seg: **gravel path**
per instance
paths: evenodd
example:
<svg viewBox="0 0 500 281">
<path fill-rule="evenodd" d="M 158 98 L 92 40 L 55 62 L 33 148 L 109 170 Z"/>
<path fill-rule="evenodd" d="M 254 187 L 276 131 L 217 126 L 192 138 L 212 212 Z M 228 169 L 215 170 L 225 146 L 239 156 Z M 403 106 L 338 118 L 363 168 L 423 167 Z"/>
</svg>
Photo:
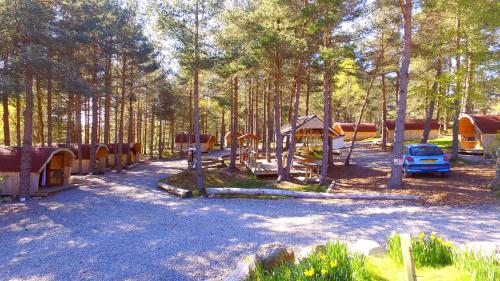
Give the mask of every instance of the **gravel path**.
<svg viewBox="0 0 500 281">
<path fill-rule="evenodd" d="M 44 199 L 30 201 L 25 204 L 17 203 L 0 205 L 0 280 L 18 279 L 33 280 L 221 280 L 233 269 L 237 261 L 254 252 L 260 244 L 278 240 L 288 245 L 298 247 L 333 239 L 351 240 L 361 238 L 368 238 L 382 242 L 391 231 L 408 231 L 414 233 L 433 230 L 454 241 L 479 240 L 500 241 L 500 206 L 480 206 L 472 208 L 444 207 L 421 207 L 411 203 L 346 201 L 283 200 L 213 199 L 198 198 L 185 200 L 172 197 L 154 187 L 156 181 L 166 175 L 176 173 L 187 165 L 182 161 L 144 163 L 122 174 L 110 173 L 105 176 L 79 178 L 80 188 L 69 190 Z"/>
</svg>

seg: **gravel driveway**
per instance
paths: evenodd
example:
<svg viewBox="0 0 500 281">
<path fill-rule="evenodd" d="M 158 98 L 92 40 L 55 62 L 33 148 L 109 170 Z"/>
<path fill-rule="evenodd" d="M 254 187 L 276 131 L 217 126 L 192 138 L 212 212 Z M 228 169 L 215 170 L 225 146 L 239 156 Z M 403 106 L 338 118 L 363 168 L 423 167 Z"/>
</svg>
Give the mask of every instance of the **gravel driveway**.
<svg viewBox="0 0 500 281">
<path fill-rule="evenodd" d="M 172 197 L 154 187 L 156 181 L 166 175 L 178 172 L 187 165 L 182 161 L 144 163 L 122 174 L 110 173 L 104 176 L 79 178 L 80 188 L 69 190 L 44 199 L 30 201 L 25 204 L 17 203 L 0 205 L 0 280 L 16 279 L 33 280 L 221 280 L 233 269 L 238 260 L 255 251 L 258 245 L 278 240 L 288 245 L 298 247 L 333 239 L 351 239 L 368 238 L 383 242 L 385 236 L 396 230 L 417 233 L 421 231 L 434 231 L 457 242 L 472 240 L 500 241 L 500 205 L 478 206 L 472 208 L 456 207 L 423 207 L 408 203 L 387 202 L 290 200 L 206 199 L 180 199 Z"/>
</svg>

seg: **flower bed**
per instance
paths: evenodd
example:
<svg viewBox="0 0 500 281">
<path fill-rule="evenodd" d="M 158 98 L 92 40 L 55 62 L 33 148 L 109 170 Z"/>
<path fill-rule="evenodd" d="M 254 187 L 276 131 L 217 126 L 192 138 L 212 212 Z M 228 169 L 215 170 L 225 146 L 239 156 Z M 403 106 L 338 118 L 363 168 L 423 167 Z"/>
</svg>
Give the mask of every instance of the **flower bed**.
<svg viewBox="0 0 500 281">
<path fill-rule="evenodd" d="M 368 249 L 365 256 L 356 249 L 356 244 L 350 248 L 347 244 L 339 242 L 330 242 L 325 245 L 315 247 L 303 257 L 285 261 L 270 268 L 259 263 L 259 259 L 253 259 L 246 278 L 241 280 L 275 281 L 282 280 L 344 280 L 348 281 L 381 280 L 404 280 L 405 272 L 401 251 L 399 234 L 393 234 L 387 240 L 387 253 L 382 253 Z M 500 264 L 494 255 L 486 255 L 477 250 L 467 248 L 461 249 L 455 247 L 451 241 L 445 241 L 435 233 L 426 234 L 422 232 L 418 237 L 412 238 L 412 247 L 415 264 L 419 281 L 443 280 L 458 281 L 485 281 L 500 280 Z"/>
</svg>

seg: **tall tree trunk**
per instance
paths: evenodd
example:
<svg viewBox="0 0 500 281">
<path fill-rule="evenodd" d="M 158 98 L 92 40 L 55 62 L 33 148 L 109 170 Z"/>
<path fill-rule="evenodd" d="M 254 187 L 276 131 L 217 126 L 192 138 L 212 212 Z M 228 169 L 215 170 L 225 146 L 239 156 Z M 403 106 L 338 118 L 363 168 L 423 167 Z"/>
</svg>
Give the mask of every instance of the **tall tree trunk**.
<svg viewBox="0 0 500 281">
<path fill-rule="evenodd" d="M 282 181 L 283 177 L 283 171 L 282 154 L 283 150 L 281 130 L 281 113 L 280 98 L 281 66 L 282 62 L 281 59 L 280 46 L 277 46 L 275 52 L 275 66 L 274 89 L 274 122 L 275 138 L 276 150 L 277 172 L 277 180 L 278 182 Z M 279 31 L 280 19 L 277 20 L 278 31 Z"/>
<path fill-rule="evenodd" d="M 105 67 L 105 85 L 104 91 L 105 89 L 104 114 L 104 143 L 109 145 L 110 141 L 110 130 L 111 132 L 110 123 L 110 118 L 111 112 L 110 114 L 111 104 L 111 90 L 112 92 L 111 85 L 111 54 L 108 54 L 106 58 Z"/>
<path fill-rule="evenodd" d="M 230 163 L 228 169 L 230 171 L 234 171 L 236 167 L 236 162 L 237 142 L 238 142 L 237 138 L 237 134 L 238 126 L 237 127 L 238 119 L 238 77 L 236 76 L 231 79 L 232 83 L 232 87 L 231 110 L 231 136 L 230 159 Z"/>
<path fill-rule="evenodd" d="M 163 135 L 163 120 L 159 119 L 159 123 L 158 138 L 158 153 L 160 161 L 162 158 L 163 160 L 163 148 L 164 150 L 163 142 L 164 144 Z"/>
<path fill-rule="evenodd" d="M 31 181 L 30 179 L 32 160 L 31 153 L 32 155 L 32 128 L 33 106 L 34 108 L 33 99 L 33 71 L 32 66 L 28 65 L 25 74 L 25 103 L 26 105 L 23 116 L 24 118 L 24 129 L 20 168 L 20 197 L 28 199 L 31 196 L 30 191 L 30 185 Z"/>
<path fill-rule="evenodd" d="M 122 54 L 122 68 L 121 87 L 120 106 L 119 129 L 118 136 L 117 155 L 119 156 L 116 168 L 117 172 L 121 172 L 122 167 L 121 166 L 121 160 L 124 149 L 128 152 L 126 153 L 129 154 L 128 149 L 130 148 L 123 148 L 124 132 L 124 116 L 125 104 L 126 86 L 127 58 L 126 54 Z"/>
<path fill-rule="evenodd" d="M 76 137 L 78 148 L 77 154 L 78 162 L 78 174 L 81 175 L 83 174 L 82 151 L 82 132 L 81 111 L 81 96 L 77 94 L 76 98 L 75 111 L 75 115 Z"/>
<path fill-rule="evenodd" d="M 271 79 L 269 79 L 267 89 L 266 88 L 267 96 L 267 104 L 266 111 L 267 118 L 266 131 L 266 159 L 267 163 L 271 163 L 271 144 L 273 140 L 273 120 L 272 116 L 271 97 Z"/>
<path fill-rule="evenodd" d="M 382 128 L 381 130 L 382 134 L 382 148 L 385 149 L 387 148 L 387 104 L 386 89 L 385 78 L 385 74 L 384 72 L 381 76 L 381 80 L 382 100 L 382 122 L 381 126 Z"/>
<path fill-rule="evenodd" d="M 436 70 L 436 77 L 432 87 L 432 93 L 430 102 L 426 113 L 426 117 L 424 125 L 423 135 L 421 141 L 421 143 L 427 143 L 431 129 L 431 123 L 434 112 L 435 107 L 437 98 L 440 92 L 440 83 L 438 82 L 441 75 L 441 59 L 439 58 L 437 59 Z"/>
<path fill-rule="evenodd" d="M 374 81 L 377 75 L 377 69 L 374 69 L 370 83 L 365 95 L 364 101 L 356 124 L 351 142 L 351 147 L 350 145 L 349 151 L 346 157 L 344 165 L 350 165 L 350 160 L 355 143 L 358 132 L 363 116 L 365 110 L 369 100 L 369 98 Z"/>
<path fill-rule="evenodd" d="M 37 116 L 38 122 L 37 126 L 38 136 L 38 143 L 42 146 L 44 146 L 44 133 L 43 112 L 42 106 L 43 99 L 42 94 L 40 77 L 38 75 L 36 78 L 36 88 L 37 108 Z"/>
<path fill-rule="evenodd" d="M 10 134 L 9 113 L 9 101 L 7 93 L 3 93 L 2 99 L 3 111 L 3 124 L 4 140 L 4 144 L 5 146 L 9 146 L 11 145 Z M 8 66 L 8 58 L 9 56 L 8 51 L 3 54 L 3 66 L 4 74 L 6 77 L 9 73 Z"/>
<path fill-rule="evenodd" d="M 406 117 L 407 97 L 409 78 L 409 71 L 412 31 L 411 15 L 412 11 L 412 0 L 400 0 L 401 9 L 403 14 L 404 22 L 404 42 L 400 74 L 400 78 L 398 100 L 398 107 L 395 128 L 395 132 L 393 150 L 393 160 L 391 166 L 391 175 L 388 184 L 389 188 L 401 188 L 403 185 L 402 175 L 403 171 L 402 167 L 403 161 L 404 126 Z"/>
<path fill-rule="evenodd" d="M 170 140 L 170 151 L 172 155 L 174 153 L 174 149 L 175 141 L 174 142 L 175 137 L 175 113 L 172 113 L 170 117 L 171 117 L 170 135 L 169 142 Z"/>
<path fill-rule="evenodd" d="M 53 131 L 52 110 L 52 88 L 53 90 L 52 83 L 52 73 L 51 69 L 48 70 L 47 85 L 47 109 L 46 107 L 47 113 L 47 142 L 48 146 L 52 146 Z"/>
<path fill-rule="evenodd" d="M 225 124 L 224 122 L 225 112 L 224 108 L 222 108 L 221 113 L 221 124 L 220 141 L 220 150 L 224 150 L 224 143 L 226 131 L 225 130 Z"/>
<path fill-rule="evenodd" d="M 195 45 L 195 58 L 194 81 L 194 120 L 195 137 L 196 159 L 196 163 L 197 175 L 196 179 L 197 186 L 199 193 L 205 195 L 205 191 L 203 186 L 201 154 L 200 126 L 199 97 L 199 71 L 200 67 L 199 48 L 199 5 L 198 0 L 196 0 L 195 17 Z"/>
<path fill-rule="evenodd" d="M 89 174 L 93 174 L 96 162 L 96 153 L 98 138 L 98 131 L 97 133 L 98 127 L 98 101 L 99 97 L 98 88 L 98 59 L 96 54 L 94 57 L 92 76 L 92 82 L 94 89 L 92 99 L 92 121 L 91 130 L 90 149 L 90 153 Z M 104 134 L 108 134 L 109 139 L 109 132 Z"/>
<path fill-rule="evenodd" d="M 69 96 L 69 100 L 67 106 L 67 115 L 68 121 L 67 119 L 66 134 L 66 143 L 68 144 L 72 143 L 73 139 L 74 125 L 74 105 L 75 97 L 74 93 L 70 93 Z"/>
<path fill-rule="evenodd" d="M 458 124 L 460 113 L 460 103 L 462 95 L 462 84 L 460 72 L 461 72 L 461 65 L 460 44 L 460 26 L 461 24 L 459 16 L 460 11 L 457 11 L 457 14 L 455 18 L 456 38 L 456 47 L 455 51 L 457 55 L 456 56 L 456 62 L 455 85 L 454 96 L 453 119 L 452 147 L 451 152 L 450 158 L 455 160 L 458 156 L 459 137 L 458 128 Z"/>
<path fill-rule="evenodd" d="M 293 109 L 291 119 L 291 125 L 290 142 L 286 164 L 283 176 L 283 180 L 290 180 L 290 173 L 292 166 L 296 143 L 296 136 L 298 113 L 299 103 L 300 97 L 300 93 L 302 78 L 302 74 L 304 66 L 303 63 L 303 59 L 299 58 L 296 68 L 294 80 L 295 84 L 293 98 Z"/>
<path fill-rule="evenodd" d="M 21 146 L 22 145 L 21 136 L 21 107 L 20 96 L 18 93 L 16 96 L 16 140 L 17 146 Z"/>
<path fill-rule="evenodd" d="M 9 111 L 8 96 L 9 95 L 5 94 L 2 96 L 3 114 L 3 121 L 4 141 L 4 145 L 6 146 L 10 146 L 10 135 L 9 116 Z"/>
<path fill-rule="evenodd" d="M 331 114 L 331 99 L 332 85 L 331 62 L 327 58 L 324 63 L 323 82 L 323 96 L 324 100 L 323 113 L 324 120 L 323 133 L 322 135 L 323 139 L 322 152 L 323 150 L 322 158 L 322 162 L 320 180 L 320 185 L 326 185 L 328 181 L 329 157 L 330 150 L 331 144 L 329 144 L 330 140 Z M 323 47 L 326 49 L 330 48 L 331 35 L 330 34 L 330 28 L 326 27 L 323 33 Z"/>
<path fill-rule="evenodd" d="M 133 120 L 134 122 L 133 103 L 134 98 L 133 87 L 133 83 L 132 81 L 129 85 L 129 92 L 128 121 L 128 125 L 127 142 L 129 145 L 134 142 L 134 127 Z M 131 157 L 131 153 L 127 153 L 127 163 L 131 163 L 132 162 Z M 132 80 L 133 78 L 133 67 L 131 67 L 130 70 L 130 76 Z"/>
<path fill-rule="evenodd" d="M 306 104 L 305 115 L 308 116 L 309 114 L 309 109 L 310 91 L 311 84 L 310 77 L 310 70 L 308 66 L 307 72 L 307 76 L 306 93 Z"/>
<path fill-rule="evenodd" d="M 155 105 L 153 101 L 151 111 L 151 123 L 150 128 L 151 126 L 150 133 L 150 148 L 149 146 L 150 159 L 153 159 L 154 155 L 154 136 L 155 118 Z"/>
</svg>

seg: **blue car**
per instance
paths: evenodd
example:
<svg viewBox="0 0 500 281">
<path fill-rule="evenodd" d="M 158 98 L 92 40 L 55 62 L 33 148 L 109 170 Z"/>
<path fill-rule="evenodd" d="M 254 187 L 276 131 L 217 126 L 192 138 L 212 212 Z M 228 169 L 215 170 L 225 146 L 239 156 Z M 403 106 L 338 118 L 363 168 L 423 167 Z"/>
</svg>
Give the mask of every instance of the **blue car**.
<svg viewBox="0 0 500 281">
<path fill-rule="evenodd" d="M 411 177 L 415 173 L 440 173 L 444 177 L 449 177 L 451 171 L 450 166 L 449 158 L 438 146 L 430 144 L 412 144 L 407 146 L 404 156 L 403 169 L 405 177 Z"/>
</svg>

